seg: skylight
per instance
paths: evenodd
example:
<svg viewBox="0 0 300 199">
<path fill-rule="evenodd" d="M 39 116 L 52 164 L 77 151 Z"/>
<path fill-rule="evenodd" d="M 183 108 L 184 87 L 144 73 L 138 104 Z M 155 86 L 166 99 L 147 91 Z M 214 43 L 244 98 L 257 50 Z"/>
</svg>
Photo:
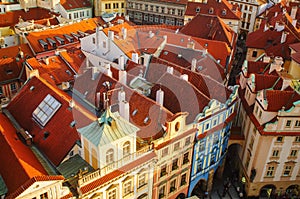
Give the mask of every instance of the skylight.
<svg viewBox="0 0 300 199">
<path fill-rule="evenodd" d="M 60 107 L 61 105 L 56 99 L 49 94 L 44 98 L 44 99 L 32 113 L 33 117 L 40 125 L 45 126 L 47 123 L 52 117 Z"/>
</svg>

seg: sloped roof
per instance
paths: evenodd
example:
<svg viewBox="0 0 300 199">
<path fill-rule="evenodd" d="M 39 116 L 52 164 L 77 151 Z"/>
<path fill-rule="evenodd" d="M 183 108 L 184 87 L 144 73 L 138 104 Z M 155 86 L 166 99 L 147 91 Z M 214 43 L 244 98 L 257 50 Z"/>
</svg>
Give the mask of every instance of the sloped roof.
<svg viewBox="0 0 300 199">
<path fill-rule="evenodd" d="M 0 58 L 13 58 L 17 57 L 19 50 L 20 48 L 23 51 L 24 55 L 24 57 L 28 56 L 32 57 L 33 55 L 33 54 L 29 46 L 27 45 L 29 44 L 21 44 L 17 46 L 12 46 L 4 48 L 0 48 L 0 53 L 1 57 Z"/>
<path fill-rule="evenodd" d="M 93 31 L 94 33 L 94 30 L 97 26 L 94 20 L 95 19 L 87 19 L 69 25 L 61 26 L 56 27 L 52 29 L 49 29 L 37 32 L 30 32 L 26 37 L 31 47 L 36 54 L 41 52 L 54 50 L 57 48 L 56 47 L 52 47 L 48 41 L 45 39 L 49 38 L 55 41 L 57 40 L 53 37 L 57 36 L 61 37 L 65 42 L 64 46 L 67 44 L 73 43 L 64 38 L 64 34 L 66 34 L 74 38 L 74 42 L 79 41 L 74 37 L 73 37 L 71 33 L 75 33 L 80 35 L 81 34 L 77 31 L 86 32 Z M 39 40 L 42 40 L 48 44 L 48 49 L 46 50 L 40 45 Z M 57 42 L 56 42 L 57 47 L 58 49 L 61 45 Z"/>
<path fill-rule="evenodd" d="M 48 83 L 35 77 L 33 77 L 28 81 L 17 95 L 13 99 L 7 108 L 21 126 L 33 136 L 33 140 L 38 147 L 48 158 L 54 165 L 58 165 L 68 153 L 75 144 L 80 138 L 76 128 L 89 124 L 90 122 L 94 120 L 95 116 L 91 116 L 89 112 L 83 108 L 77 108 L 69 109 L 69 103 L 72 98 L 56 87 L 52 86 Z M 48 94 L 55 98 L 61 105 L 61 106 L 44 127 L 41 127 L 32 117 L 33 112 Z M 71 123 L 76 119 L 76 127 L 71 126 Z M 44 134 L 48 134 L 48 137 L 45 137 Z"/>
<path fill-rule="evenodd" d="M 200 13 L 201 14 L 217 15 L 221 18 L 228 19 L 240 20 L 241 18 L 241 12 L 237 6 L 235 5 L 230 4 L 227 0 L 219 0 L 221 1 L 213 0 L 208 0 L 207 3 L 195 2 L 189 2 L 188 1 L 186 10 L 185 15 L 190 16 L 195 16 Z M 211 14 L 209 13 L 209 9 L 210 9 L 213 8 L 213 13 Z M 201 10 L 198 12 L 197 8 Z"/>
<path fill-rule="evenodd" d="M 0 167 L 0 172 L 8 189 L 8 194 L 11 194 L 24 184 L 28 180 L 36 176 L 47 175 L 47 173 L 41 164 L 33 153 L 28 146 L 27 146 L 17 137 L 16 130 L 10 122 L 8 118 L 2 114 L 0 114 L 0 141 L 1 149 L 0 158 L 1 162 Z"/>
<path fill-rule="evenodd" d="M 282 109 L 283 106 L 284 108 L 284 110 L 286 110 L 290 109 L 293 105 L 293 103 L 299 100 L 300 100 L 300 95 L 295 91 L 290 91 L 272 90 L 265 90 L 264 96 L 265 95 L 268 106 L 267 111 L 277 112 L 278 111 Z"/>
<path fill-rule="evenodd" d="M 19 23 L 19 18 L 21 15 L 21 18 L 25 21 L 35 19 L 33 20 L 37 20 L 47 18 L 51 18 L 54 13 L 49 12 L 49 10 L 48 9 L 40 8 L 30 8 L 28 12 L 25 12 L 22 8 L 22 10 L 9 11 L 4 13 L 0 13 L 0 27 L 10 26 L 12 27 L 18 23 Z"/>
<path fill-rule="evenodd" d="M 126 136 L 135 136 L 137 131 L 139 130 L 139 129 L 121 117 L 119 116 L 115 116 L 115 114 L 111 113 L 110 109 L 106 109 L 105 111 L 98 120 L 85 127 L 78 129 L 78 132 L 96 146 L 103 146 L 113 142 Z"/>
<path fill-rule="evenodd" d="M 221 18 L 215 16 L 200 14 L 196 16 L 180 30 L 181 33 L 195 37 L 197 37 L 205 39 L 216 40 L 226 42 L 230 47 L 234 47 L 232 46 L 232 42 L 236 36 L 236 35 L 233 30 L 224 23 Z"/>
<path fill-rule="evenodd" d="M 81 8 L 92 7 L 90 1 L 88 0 L 60 0 L 60 4 L 64 7 L 64 9 L 68 11 L 71 10 L 79 9 Z"/>
<path fill-rule="evenodd" d="M 73 80 L 74 80 L 74 76 L 75 74 L 73 70 L 58 56 L 47 57 L 49 63 L 46 64 L 45 61 L 39 60 L 35 58 L 31 58 L 26 60 L 27 65 L 31 65 L 29 66 L 34 70 L 38 70 L 39 72 L 40 77 L 41 77 L 50 82 L 53 82 L 53 84 L 58 85 L 62 84 L 62 82 L 69 82 Z"/>
</svg>

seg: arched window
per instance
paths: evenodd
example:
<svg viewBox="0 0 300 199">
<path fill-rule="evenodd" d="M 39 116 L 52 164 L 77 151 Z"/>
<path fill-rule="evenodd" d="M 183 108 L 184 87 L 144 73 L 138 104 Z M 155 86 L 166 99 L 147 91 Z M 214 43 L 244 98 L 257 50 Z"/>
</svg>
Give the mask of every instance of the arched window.
<svg viewBox="0 0 300 199">
<path fill-rule="evenodd" d="M 114 150 L 113 149 L 109 149 L 106 153 L 106 164 L 110 164 L 113 163 L 114 159 Z"/>
<path fill-rule="evenodd" d="M 131 142 L 127 141 L 123 144 L 123 157 L 125 157 L 129 155 L 130 153 L 130 143 Z"/>
</svg>

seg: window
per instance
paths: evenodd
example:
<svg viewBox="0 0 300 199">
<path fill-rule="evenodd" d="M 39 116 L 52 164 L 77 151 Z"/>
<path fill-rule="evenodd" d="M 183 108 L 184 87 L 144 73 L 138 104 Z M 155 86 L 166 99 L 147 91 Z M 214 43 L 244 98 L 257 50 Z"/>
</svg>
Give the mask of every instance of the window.
<svg viewBox="0 0 300 199">
<path fill-rule="evenodd" d="M 48 199 L 48 193 L 47 192 L 40 195 L 40 199 Z"/>
<path fill-rule="evenodd" d="M 182 16 L 183 14 L 183 10 L 178 10 L 178 16 Z"/>
<path fill-rule="evenodd" d="M 185 146 L 189 146 L 191 142 L 190 139 L 190 137 L 187 137 L 185 140 Z"/>
<path fill-rule="evenodd" d="M 197 7 L 196 9 L 196 13 L 199 13 L 200 11 L 200 7 Z"/>
<path fill-rule="evenodd" d="M 157 16 L 154 18 L 154 22 L 157 23 L 158 23 L 159 20 Z"/>
<path fill-rule="evenodd" d="M 130 153 L 130 142 L 128 141 L 124 143 L 123 146 L 123 157 L 125 157 L 129 155 Z"/>
<path fill-rule="evenodd" d="M 275 167 L 273 166 L 269 166 L 267 170 L 266 176 L 269 177 L 273 177 L 275 169 Z"/>
<path fill-rule="evenodd" d="M 219 141 L 219 137 L 217 133 L 215 136 L 214 134 L 214 138 L 213 142 L 214 146 L 216 143 L 217 145 Z"/>
<path fill-rule="evenodd" d="M 108 192 L 108 199 L 117 199 L 117 196 L 116 189 L 114 189 Z"/>
<path fill-rule="evenodd" d="M 213 127 L 217 125 L 217 119 L 214 119 L 213 122 Z"/>
<path fill-rule="evenodd" d="M 256 106 L 255 109 L 255 114 L 259 113 L 258 112 L 258 106 Z"/>
<path fill-rule="evenodd" d="M 249 147 L 251 151 L 253 149 L 254 141 L 254 135 L 253 137 L 252 135 L 251 140 L 249 144 Z"/>
<path fill-rule="evenodd" d="M 105 5 L 105 9 L 111 9 L 111 7 L 110 3 L 106 3 Z"/>
<path fill-rule="evenodd" d="M 118 9 L 119 8 L 119 4 L 117 3 L 113 3 L 113 9 Z"/>
<path fill-rule="evenodd" d="M 183 164 L 185 164 L 189 162 L 189 152 L 186 152 L 183 157 Z"/>
<path fill-rule="evenodd" d="M 123 3 L 121 3 L 121 8 L 124 8 L 125 6 L 125 4 Z"/>
<path fill-rule="evenodd" d="M 110 164 L 113 163 L 114 159 L 114 153 L 113 149 L 109 149 L 106 153 L 106 164 Z"/>
<path fill-rule="evenodd" d="M 249 152 L 248 152 L 246 161 L 245 166 L 247 170 L 248 168 L 250 163 L 251 157 Z"/>
<path fill-rule="evenodd" d="M 292 167 L 293 166 L 289 166 L 289 164 L 287 167 L 286 165 L 283 173 L 283 176 L 290 176 L 291 175 Z"/>
<path fill-rule="evenodd" d="M 197 171 L 198 173 L 202 171 L 203 167 L 203 156 L 202 154 L 197 162 Z"/>
<path fill-rule="evenodd" d="M 165 195 L 165 186 L 163 186 L 159 188 L 159 199 L 163 198 Z"/>
<path fill-rule="evenodd" d="M 10 84 L 10 87 L 11 91 L 15 91 L 16 89 L 16 85 L 17 84 L 14 83 Z"/>
<path fill-rule="evenodd" d="M 300 136 L 296 136 L 295 138 L 295 142 L 300 142 Z"/>
<path fill-rule="evenodd" d="M 174 151 L 175 151 L 179 150 L 180 146 L 180 142 L 178 142 L 174 144 Z"/>
<path fill-rule="evenodd" d="M 3 94 L 2 86 L 0 86 L 0 94 Z"/>
<path fill-rule="evenodd" d="M 253 51 L 252 53 L 252 57 L 257 57 L 257 51 Z M 245 13 L 244 12 L 244 14 L 245 14 Z M 245 18 L 245 17 L 244 16 L 244 18 Z"/>
<path fill-rule="evenodd" d="M 164 22 L 164 18 L 160 18 L 160 23 L 163 24 Z"/>
<path fill-rule="evenodd" d="M 81 12 L 80 13 L 80 17 L 84 17 L 84 11 L 83 11 Z"/>
<path fill-rule="evenodd" d="M 200 140 L 199 145 L 199 152 L 206 150 L 205 149 L 205 141 L 204 140 Z"/>
<path fill-rule="evenodd" d="M 278 157 L 279 155 L 279 150 L 273 150 L 272 157 Z"/>
<path fill-rule="evenodd" d="M 73 13 L 74 19 L 77 19 L 78 17 L 78 13 Z"/>
<path fill-rule="evenodd" d="M 123 188 L 123 195 L 125 196 L 131 193 L 132 191 L 132 181 L 128 181 L 124 183 Z"/>
<path fill-rule="evenodd" d="M 162 157 L 164 157 L 168 155 L 168 148 L 164 148 L 162 151 Z"/>
<path fill-rule="evenodd" d="M 300 126 L 300 120 L 296 120 L 295 124 L 295 128 L 299 128 Z M 0 92 L 1 94 L 1 89 Z"/>
<path fill-rule="evenodd" d="M 187 183 L 186 180 L 187 177 L 186 174 L 185 174 L 181 175 L 180 187 L 181 186 L 182 186 L 186 184 Z"/>
<path fill-rule="evenodd" d="M 148 21 L 148 15 L 144 15 L 144 20 L 147 21 Z"/>
<path fill-rule="evenodd" d="M 226 9 L 223 9 L 222 11 L 222 15 L 226 15 Z"/>
<path fill-rule="evenodd" d="M 96 42 L 96 38 L 93 37 L 92 40 L 93 44 L 97 43 Z"/>
<path fill-rule="evenodd" d="M 71 14 L 68 15 L 70 20 L 71 18 L 72 20 L 72 15 Z"/>
<path fill-rule="evenodd" d="M 175 178 L 172 182 L 171 180 L 170 187 L 169 193 L 170 191 L 170 193 L 174 191 L 175 191 L 176 187 L 176 180 Z"/>
<path fill-rule="evenodd" d="M 209 14 L 213 14 L 214 10 L 212 7 L 209 9 Z"/>
<path fill-rule="evenodd" d="M 172 171 L 178 169 L 178 159 L 174 159 L 176 160 L 173 160 L 172 165 Z"/>
<path fill-rule="evenodd" d="M 141 173 L 138 177 L 138 188 L 139 188 L 145 185 L 146 183 L 146 175 L 144 172 L 142 175 Z"/>
<path fill-rule="evenodd" d="M 262 111 L 260 109 L 259 113 L 258 118 L 261 118 L 262 114 Z"/>
<path fill-rule="evenodd" d="M 282 136 L 278 136 L 276 140 L 276 142 L 283 142 L 283 137 Z"/>
<path fill-rule="evenodd" d="M 47 123 L 52 117 L 60 107 L 61 105 L 56 99 L 49 94 L 48 94 L 38 106 L 32 113 L 33 117 L 40 125 L 45 126 Z"/>
<path fill-rule="evenodd" d="M 153 5 L 150 5 L 150 11 L 153 11 Z"/>
<path fill-rule="evenodd" d="M 160 178 L 161 177 L 162 177 L 166 175 L 167 173 L 167 166 L 165 165 L 164 164 L 161 168 Z"/>
<path fill-rule="evenodd" d="M 296 157 L 297 155 L 297 150 L 291 150 L 290 156 L 292 157 Z"/>
<path fill-rule="evenodd" d="M 291 120 L 287 120 L 286 123 L 286 127 L 291 127 Z"/>
<path fill-rule="evenodd" d="M 87 16 L 89 16 L 89 10 L 87 10 L 86 15 Z"/>
</svg>

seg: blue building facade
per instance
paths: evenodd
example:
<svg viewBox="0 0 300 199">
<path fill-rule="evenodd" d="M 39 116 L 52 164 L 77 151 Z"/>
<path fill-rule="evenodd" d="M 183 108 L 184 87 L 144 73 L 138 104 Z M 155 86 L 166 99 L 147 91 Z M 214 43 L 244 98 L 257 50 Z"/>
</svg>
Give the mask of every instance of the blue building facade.
<svg viewBox="0 0 300 199">
<path fill-rule="evenodd" d="M 212 183 L 213 177 L 217 169 L 222 165 L 225 160 L 230 132 L 235 113 L 237 94 L 238 87 L 233 87 L 233 91 L 228 100 L 223 104 L 215 100 L 211 100 L 210 104 L 199 114 L 195 121 L 197 128 L 197 132 L 195 138 L 193 153 L 192 165 L 189 189 L 188 196 L 191 196 L 194 189 L 198 183 L 198 189 L 200 188 L 204 191 L 209 191 L 210 189 L 208 185 Z"/>
</svg>

